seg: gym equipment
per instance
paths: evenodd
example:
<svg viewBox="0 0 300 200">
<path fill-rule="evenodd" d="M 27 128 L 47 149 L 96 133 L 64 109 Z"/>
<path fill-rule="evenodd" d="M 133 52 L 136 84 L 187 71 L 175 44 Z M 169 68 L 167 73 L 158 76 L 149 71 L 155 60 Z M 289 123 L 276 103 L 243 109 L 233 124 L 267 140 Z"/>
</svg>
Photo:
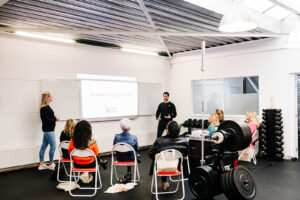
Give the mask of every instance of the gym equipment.
<svg viewBox="0 0 300 200">
<path fill-rule="evenodd" d="M 246 123 L 239 123 L 232 121 L 224 121 L 218 128 L 218 130 L 213 134 L 211 138 L 205 138 L 205 140 L 190 139 L 189 144 L 189 158 L 192 171 L 189 177 L 189 185 L 192 192 L 198 199 L 208 200 L 219 194 L 224 193 L 229 200 L 251 200 L 255 198 L 257 190 L 252 174 L 244 167 L 240 166 L 236 168 L 233 168 L 237 161 L 238 157 L 237 151 L 245 149 L 250 145 L 252 138 L 251 130 Z M 202 149 L 206 165 L 200 165 Z M 202 148 L 202 141 L 204 145 L 204 148 Z M 224 167 L 229 165 L 229 169 Z M 278 151 L 278 157 L 281 155 Z"/>
<path fill-rule="evenodd" d="M 227 172 L 224 172 L 221 176 L 221 184 L 222 190 L 227 198 L 230 200 L 252 200 L 254 199 L 256 195 L 257 189 L 253 176 L 249 170 L 245 167 L 243 166 L 239 166 Z"/>
<path fill-rule="evenodd" d="M 266 159 L 271 161 L 282 160 L 284 156 L 283 152 L 284 150 L 283 146 L 284 142 L 283 143 L 284 136 L 283 129 L 283 125 L 281 109 L 263 109 L 263 120 L 262 124 L 260 128 L 260 146 L 263 151 L 263 153 L 261 153 L 261 156 Z"/>
</svg>

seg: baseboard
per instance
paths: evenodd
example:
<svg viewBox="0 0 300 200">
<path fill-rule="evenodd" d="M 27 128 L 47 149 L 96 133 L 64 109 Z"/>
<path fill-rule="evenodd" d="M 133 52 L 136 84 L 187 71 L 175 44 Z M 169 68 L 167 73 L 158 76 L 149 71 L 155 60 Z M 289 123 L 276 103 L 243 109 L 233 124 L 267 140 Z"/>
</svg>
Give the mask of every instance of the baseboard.
<svg viewBox="0 0 300 200">
<path fill-rule="evenodd" d="M 38 167 L 38 164 L 40 163 L 31 163 L 33 164 L 29 164 L 17 166 L 5 168 L 0 169 L 0 173 L 15 171 L 25 169 Z M 145 145 L 147 146 L 143 146 L 138 149 L 140 150 L 146 150 L 151 148 L 151 145 Z M 101 156 L 110 156 L 111 154 L 111 152 L 105 152 L 101 153 Z M 57 163 L 57 160 L 53 161 Z"/>
</svg>

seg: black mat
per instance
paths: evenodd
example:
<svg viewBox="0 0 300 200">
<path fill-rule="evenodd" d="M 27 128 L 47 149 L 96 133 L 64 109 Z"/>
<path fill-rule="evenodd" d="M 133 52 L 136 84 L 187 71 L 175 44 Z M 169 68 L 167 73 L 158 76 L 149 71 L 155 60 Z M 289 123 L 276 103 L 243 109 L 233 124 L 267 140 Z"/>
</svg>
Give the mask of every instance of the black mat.
<svg viewBox="0 0 300 200">
<path fill-rule="evenodd" d="M 113 200 L 136 199 L 150 200 L 155 198 L 151 194 L 150 190 L 151 182 L 151 177 L 148 175 L 150 163 L 150 159 L 148 158 L 147 151 L 143 151 L 139 153 L 142 155 L 142 162 L 139 166 L 142 178 L 138 186 L 134 189 L 125 193 L 113 194 L 104 194 L 104 191 L 110 186 L 110 162 L 108 164 L 108 169 L 101 171 L 103 186 L 93 198 L 74 198 L 70 197 L 69 193 L 57 190 L 56 188 L 57 182 L 49 179 L 51 173 L 49 170 L 39 171 L 35 168 L 28 169 L 11 172 L 3 173 L 0 174 L 0 200 L 54 200 L 77 199 L 109 199 Z M 284 161 L 285 162 L 272 163 L 259 160 L 257 166 L 246 164 L 253 173 L 257 182 L 258 190 L 257 200 L 295 200 L 300 199 L 300 162 Z M 186 199 L 196 199 L 191 193 L 187 183 L 185 184 L 186 192 Z M 180 197 L 180 194 L 170 195 L 161 196 L 161 199 L 175 199 Z M 215 200 L 224 200 L 227 198 L 223 195 L 215 196 Z M 110 157 L 106 157 L 110 161 Z"/>
</svg>

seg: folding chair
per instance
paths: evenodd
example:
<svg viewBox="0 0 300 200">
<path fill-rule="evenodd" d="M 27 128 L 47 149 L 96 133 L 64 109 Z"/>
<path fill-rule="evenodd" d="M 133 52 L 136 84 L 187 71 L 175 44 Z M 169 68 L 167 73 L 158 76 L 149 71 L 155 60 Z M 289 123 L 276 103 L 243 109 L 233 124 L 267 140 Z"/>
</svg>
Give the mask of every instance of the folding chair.
<svg viewBox="0 0 300 200">
<path fill-rule="evenodd" d="M 64 168 L 65 172 L 69 178 L 69 176 L 70 176 L 66 167 L 65 163 L 69 163 L 70 165 L 71 161 L 72 160 L 63 158 L 62 148 L 63 149 L 68 150 L 69 148 L 69 141 L 62 141 L 59 145 L 59 149 L 60 159 L 58 161 L 58 165 L 57 178 L 58 182 L 67 182 L 69 181 L 64 181 L 59 179 L 60 165 L 62 164 Z"/>
<path fill-rule="evenodd" d="M 158 196 L 160 194 L 170 194 L 178 192 L 180 181 L 182 185 L 182 198 L 179 199 L 181 200 L 185 198 L 184 176 L 183 178 L 183 157 L 181 153 L 177 150 L 173 149 L 169 149 L 161 152 L 155 156 L 153 176 L 152 178 L 151 189 L 152 194 L 155 194 L 157 200 L 159 199 Z M 176 159 L 180 159 L 180 171 L 172 172 L 159 172 L 157 168 L 157 160 L 159 159 L 163 159 L 165 158 L 161 155 L 163 154 L 168 154 L 168 160 Z M 159 176 L 170 176 L 170 177 L 174 176 L 178 176 L 178 179 L 176 189 L 172 191 L 164 192 L 158 192 L 158 186 L 157 177 Z M 155 185 L 155 191 L 153 191 L 153 182 Z"/>
<path fill-rule="evenodd" d="M 113 185 L 113 173 L 115 172 L 116 179 L 119 181 L 119 178 L 117 173 L 116 166 L 134 166 L 134 174 L 133 183 L 135 183 L 140 180 L 140 175 L 137 163 L 137 158 L 136 153 L 133 147 L 130 145 L 126 143 L 118 143 L 112 146 L 112 152 L 111 171 L 111 185 Z M 114 152 L 126 153 L 127 152 L 133 152 L 134 156 L 134 161 L 124 162 L 115 160 L 114 157 Z"/>
<path fill-rule="evenodd" d="M 238 161 L 241 159 L 246 152 L 246 150 L 250 149 L 249 150 L 250 154 L 251 153 L 253 164 L 256 165 L 257 163 L 257 161 L 255 153 L 255 144 L 258 140 L 259 139 L 255 139 L 256 135 L 258 134 L 258 130 L 256 130 L 252 136 L 252 140 L 250 145 L 245 149 L 243 150 L 239 156 Z"/>
<path fill-rule="evenodd" d="M 188 154 L 185 158 L 184 156 L 184 160 L 186 160 L 187 164 L 188 175 L 190 175 L 190 167 Z M 170 179 L 172 182 L 175 182 L 179 180 L 173 180 L 171 176 Z M 187 181 L 188 180 L 188 176 L 187 178 L 184 178 L 184 181 Z"/>
<path fill-rule="evenodd" d="M 90 190 L 94 190 L 94 193 L 86 195 L 80 195 L 76 194 L 76 195 L 72 193 L 72 190 L 69 190 L 70 195 L 74 197 L 90 197 L 95 195 L 98 189 L 100 189 L 102 186 L 101 178 L 100 173 L 97 157 L 93 151 L 89 149 L 79 150 L 81 149 L 75 149 L 71 152 L 70 157 L 71 162 L 70 173 L 70 185 L 71 187 L 72 178 L 74 178 L 76 183 L 77 183 L 80 177 L 80 172 L 87 172 L 92 173 L 90 172 L 95 172 L 95 182 L 94 187 L 79 187 L 79 189 Z M 73 157 L 82 157 L 80 158 L 94 157 L 96 166 L 93 168 L 77 168 L 72 165 L 74 165 L 74 161 Z M 97 182 L 99 178 L 99 185 L 97 188 Z"/>
</svg>

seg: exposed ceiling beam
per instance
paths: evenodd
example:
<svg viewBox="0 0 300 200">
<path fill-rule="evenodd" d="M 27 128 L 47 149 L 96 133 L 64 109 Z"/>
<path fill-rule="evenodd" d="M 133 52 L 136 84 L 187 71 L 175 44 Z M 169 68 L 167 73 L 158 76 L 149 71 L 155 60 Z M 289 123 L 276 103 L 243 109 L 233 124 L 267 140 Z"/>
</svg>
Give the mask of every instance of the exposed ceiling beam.
<svg viewBox="0 0 300 200">
<path fill-rule="evenodd" d="M 282 33 L 282 21 L 276 19 L 259 12 L 255 10 L 251 9 L 252 12 L 255 19 L 258 23 L 259 24 L 259 28 L 268 32 L 278 33 Z M 202 0 L 200 1 L 196 1 L 198 6 L 202 7 L 215 12 L 223 15 L 227 13 L 231 7 L 232 3 L 232 0 L 221 0 L 223 1 L 217 0 Z"/>
<path fill-rule="evenodd" d="M 297 4 L 295 0 L 269 0 L 272 2 L 284 8 L 297 15 L 300 15 L 300 8 L 299 3 Z"/>
<path fill-rule="evenodd" d="M 145 5 L 143 0 L 137 0 L 143 12 L 147 19 L 150 24 L 151 28 L 152 26 L 153 31 L 156 31 L 157 29 L 157 27 L 156 27 L 154 22 L 153 22 L 152 18 L 149 13 L 148 10 Z M 162 38 L 161 35 L 159 35 L 157 36 L 160 42 L 166 51 L 169 57 L 172 57 L 170 53 L 168 48 Z"/>
<path fill-rule="evenodd" d="M 0 6 L 1 6 L 8 2 L 8 0 L 0 0 Z"/>
<path fill-rule="evenodd" d="M 186 37 L 188 36 L 193 37 L 254 37 L 258 38 L 265 37 L 281 37 L 286 36 L 289 34 L 287 33 L 222 33 L 210 32 L 206 33 L 200 32 L 177 32 L 155 31 L 117 31 L 95 30 L 85 30 L 81 29 L 77 30 L 63 29 L 39 29 L 23 28 L 19 28 L 21 29 L 15 28 L 1 27 L 0 32 L 12 32 L 19 31 L 35 33 L 49 33 L 56 34 L 54 33 L 61 34 L 80 34 L 103 35 L 116 35 L 139 36 L 163 36 Z"/>
</svg>

